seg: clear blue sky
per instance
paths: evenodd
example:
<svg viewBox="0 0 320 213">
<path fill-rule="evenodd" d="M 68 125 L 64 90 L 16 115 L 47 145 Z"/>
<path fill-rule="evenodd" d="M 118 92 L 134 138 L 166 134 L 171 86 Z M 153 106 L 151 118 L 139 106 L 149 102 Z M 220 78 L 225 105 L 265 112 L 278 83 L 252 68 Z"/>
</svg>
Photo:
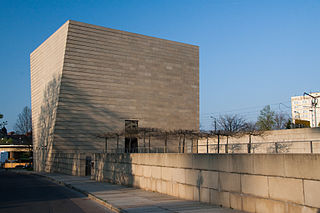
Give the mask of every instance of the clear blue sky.
<svg viewBox="0 0 320 213">
<path fill-rule="evenodd" d="M 312 91 L 319 91 L 320 67 L 320 1 L 296 0 L 280 1 L 212 0 L 208 1 L 194 0 L 174 0 L 88 1 L 70 1 L 2 0 L 0 8 L 0 30 L 1 88 L 0 111 L 8 122 L 7 130 L 12 130 L 18 114 L 25 106 L 31 106 L 30 93 L 30 81 L 29 54 L 66 21 L 70 19 L 117 29 L 193 44 L 200 46 L 200 118 L 203 126 L 208 124 L 210 115 L 216 115 L 226 113 L 239 113 L 251 120 L 255 119 L 258 111 L 265 105 L 272 104 L 273 109 L 286 111 L 291 110 L 278 103 L 283 103 L 290 106 L 290 97 Z"/>
</svg>

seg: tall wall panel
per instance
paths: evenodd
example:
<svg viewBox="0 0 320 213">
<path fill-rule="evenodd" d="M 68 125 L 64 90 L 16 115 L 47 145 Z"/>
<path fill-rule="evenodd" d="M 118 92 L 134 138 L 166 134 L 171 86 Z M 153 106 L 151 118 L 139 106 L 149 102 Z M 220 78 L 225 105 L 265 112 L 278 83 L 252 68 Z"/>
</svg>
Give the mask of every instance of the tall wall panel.
<svg viewBox="0 0 320 213">
<path fill-rule="evenodd" d="M 63 65 L 56 103 L 57 108 L 54 123 L 53 142 L 52 153 L 73 153 L 80 152 L 89 153 L 102 152 L 105 146 L 104 141 L 95 136 L 104 133 L 123 129 L 125 120 L 129 119 L 138 120 L 140 127 L 150 127 L 170 130 L 177 129 L 199 129 L 199 50 L 197 46 L 146 36 L 97 26 L 69 20 L 62 28 L 67 30 L 65 47 L 61 54 L 54 56 L 57 61 L 61 62 L 49 72 L 58 73 Z M 36 89 L 43 91 L 44 87 Z M 44 50 L 50 52 L 54 50 Z"/>
<path fill-rule="evenodd" d="M 31 91 L 32 113 L 33 136 L 34 158 L 34 167 L 39 170 L 43 169 L 48 158 L 49 158 L 53 148 L 53 139 L 57 106 L 58 102 L 60 81 L 62 72 L 66 43 L 68 26 L 69 21 L 62 26 L 52 35 L 35 50 L 30 54 L 31 78 Z"/>
</svg>

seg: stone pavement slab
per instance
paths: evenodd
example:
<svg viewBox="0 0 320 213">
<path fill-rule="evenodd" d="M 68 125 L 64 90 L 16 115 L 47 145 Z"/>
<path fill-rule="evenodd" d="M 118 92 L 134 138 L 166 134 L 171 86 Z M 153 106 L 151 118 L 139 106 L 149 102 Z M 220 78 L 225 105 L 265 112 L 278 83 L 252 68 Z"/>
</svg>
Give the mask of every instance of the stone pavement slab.
<svg viewBox="0 0 320 213">
<path fill-rule="evenodd" d="M 54 181 L 81 192 L 85 194 L 90 198 L 97 201 L 116 212 L 140 213 L 141 212 L 159 212 L 163 213 L 168 212 L 174 212 L 178 213 L 182 212 L 191 213 L 203 213 L 207 212 L 220 213 L 240 213 L 241 211 L 223 208 L 213 205 L 211 205 L 194 201 L 185 200 L 170 196 L 154 192 L 152 192 L 125 186 L 112 184 L 104 182 L 97 182 L 87 177 L 72 176 L 68 175 L 53 173 L 32 173 L 46 177 Z"/>
</svg>

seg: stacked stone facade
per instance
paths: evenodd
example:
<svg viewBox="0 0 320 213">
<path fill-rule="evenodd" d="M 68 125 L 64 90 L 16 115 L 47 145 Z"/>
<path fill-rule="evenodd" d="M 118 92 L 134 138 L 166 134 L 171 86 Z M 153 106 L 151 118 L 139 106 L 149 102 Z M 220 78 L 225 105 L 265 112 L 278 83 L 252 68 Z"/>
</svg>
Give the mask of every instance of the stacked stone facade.
<svg viewBox="0 0 320 213">
<path fill-rule="evenodd" d="M 123 130 L 125 120 L 138 120 L 139 127 L 149 127 L 169 130 L 178 129 L 194 130 L 199 128 L 199 50 L 197 46 L 126 32 L 73 21 L 68 21 L 61 27 L 31 54 L 31 76 L 32 108 L 35 168 L 39 171 L 52 171 L 59 166 L 55 157 L 59 153 L 95 153 L 105 151 L 104 139 L 96 136 L 111 131 Z"/>
</svg>

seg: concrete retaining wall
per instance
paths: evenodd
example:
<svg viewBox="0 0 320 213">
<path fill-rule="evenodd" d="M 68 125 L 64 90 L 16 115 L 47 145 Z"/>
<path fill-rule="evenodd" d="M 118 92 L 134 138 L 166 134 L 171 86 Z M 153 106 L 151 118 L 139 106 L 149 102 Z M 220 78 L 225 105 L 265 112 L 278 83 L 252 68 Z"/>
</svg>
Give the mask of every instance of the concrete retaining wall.
<svg viewBox="0 0 320 213">
<path fill-rule="evenodd" d="M 279 153 L 320 153 L 320 128 L 301 128 L 299 129 L 294 129 L 274 130 L 262 132 L 258 135 L 251 135 L 251 136 L 247 134 L 243 135 L 228 136 L 220 136 L 220 153 L 226 153 L 226 144 L 228 144 L 228 153 L 248 153 L 248 149 L 247 145 L 251 140 L 252 145 L 251 150 L 252 153 L 275 153 L 275 143 L 279 143 Z M 212 137 L 210 138 L 202 138 L 198 140 L 198 153 L 216 153 L 217 151 L 218 137 Z"/>
<path fill-rule="evenodd" d="M 43 163 L 44 163 L 43 168 L 46 168 L 44 172 L 55 172 L 72 175 L 79 176 L 85 176 L 86 162 L 86 157 L 91 157 L 91 155 L 90 154 L 82 153 L 52 153 L 48 156 L 46 161 L 39 161 Z"/>
<path fill-rule="evenodd" d="M 205 202 L 250 212 L 318 212 L 320 207 L 320 172 L 319 168 L 320 162 L 320 154 L 257 154 L 253 155 L 245 154 L 222 155 L 208 154 L 95 154 L 94 159 L 94 169 L 92 177 L 97 180 L 129 185 L 147 190 L 163 193 L 185 199 Z"/>
</svg>

